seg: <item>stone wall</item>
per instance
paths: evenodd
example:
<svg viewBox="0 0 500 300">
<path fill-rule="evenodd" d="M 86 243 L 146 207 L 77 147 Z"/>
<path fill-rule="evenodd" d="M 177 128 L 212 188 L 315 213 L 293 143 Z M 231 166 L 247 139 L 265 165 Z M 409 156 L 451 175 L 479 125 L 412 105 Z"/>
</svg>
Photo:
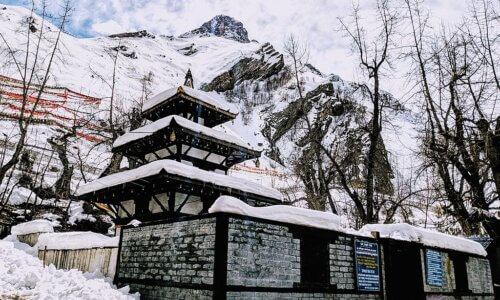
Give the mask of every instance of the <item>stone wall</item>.
<svg viewBox="0 0 500 300">
<path fill-rule="evenodd" d="M 150 285 L 133 283 L 129 285 L 132 291 L 140 291 L 141 299 L 156 300 L 170 300 L 187 299 L 206 300 L 213 299 L 213 292 L 209 290 L 186 288 L 171 287 L 155 285 Z"/>
<path fill-rule="evenodd" d="M 354 263 L 354 259 L 353 238 L 348 236 L 339 236 L 338 240 L 329 245 L 330 259 L 330 284 L 336 284 L 338 289 L 355 289 L 355 280 L 356 276 Z"/>
<path fill-rule="evenodd" d="M 288 228 L 288 227 L 232 218 L 229 218 L 228 241 L 227 278 L 227 285 L 233 285 L 251 287 L 293 287 L 293 283 L 300 283 L 300 240 L 294 239 Z"/>
<path fill-rule="evenodd" d="M 453 263 L 447 252 L 441 251 L 443 271 L 443 284 L 441 287 L 428 285 L 426 281 L 425 258 L 425 251 L 423 248 L 420 252 L 422 265 L 423 282 L 424 286 L 424 292 L 427 293 L 426 299 L 440 299 L 444 300 L 451 299 L 494 299 L 494 296 L 464 296 L 457 298 L 454 296 L 446 296 L 440 294 L 454 293 L 456 287 Z M 467 265 L 467 271 L 469 288 L 473 294 L 484 294 L 493 293 L 493 288 L 489 261 L 485 258 L 474 257 L 470 256 L 466 265 Z"/>
<path fill-rule="evenodd" d="M 489 260 L 485 258 L 471 257 L 467 263 L 467 271 L 468 275 L 469 289 L 474 293 L 493 293 L 493 288 L 491 272 Z"/>
<path fill-rule="evenodd" d="M 266 300 L 271 299 L 290 300 L 305 299 L 303 300 L 318 299 L 324 299 L 347 300 L 355 300 L 359 299 L 368 300 L 374 300 L 379 299 L 379 295 L 373 294 L 341 294 L 319 293 L 304 293 L 296 292 L 292 293 L 288 292 L 283 293 L 271 292 L 227 292 L 227 300 Z"/>
<path fill-rule="evenodd" d="M 311 292 L 301 290 L 301 258 L 300 239 L 293 235 L 294 230 L 285 224 L 272 224 L 262 221 L 230 217 L 228 228 L 227 284 L 230 289 L 236 287 L 242 290 L 227 292 L 227 299 L 380 299 L 380 295 L 376 293 L 355 294 L 355 277 L 353 237 L 342 234 L 328 244 L 329 254 L 327 259 L 329 265 L 331 290 L 324 292 L 325 288 L 310 288 Z M 303 227 L 303 234 L 307 235 L 308 227 Z M 260 291 L 265 288 L 270 288 L 270 291 Z M 335 291 L 335 285 L 339 292 Z"/>
<path fill-rule="evenodd" d="M 137 228 L 129 227 L 123 229 L 116 281 L 119 285 L 130 285 L 133 291 L 140 291 L 142 299 L 211 299 L 215 298 L 240 299 L 380 299 L 383 293 L 357 293 L 356 288 L 355 256 L 353 247 L 355 237 L 341 233 L 322 232 L 311 228 L 225 214 L 217 214 L 205 217 L 185 219 L 177 222 L 142 226 Z M 325 265 L 330 284 L 315 286 L 301 283 L 301 255 L 315 249 L 300 252 L 302 246 L 312 236 L 319 238 L 328 251 L 319 256 L 325 259 Z M 470 257 L 467 263 L 469 286 L 473 293 L 483 294 L 459 299 L 493 299 L 492 290 L 490 269 L 486 258 Z M 443 287 L 428 286 L 425 281 L 425 264 L 424 249 L 420 249 L 424 289 L 427 299 L 454 299 L 455 282 L 453 264 L 447 251 L 442 251 L 443 275 Z M 382 251 L 380 264 L 387 254 Z"/>
<path fill-rule="evenodd" d="M 214 217 L 160 224 L 122 229 L 122 239 L 116 280 L 118 284 L 129 284 L 134 283 L 140 293 L 147 299 L 164 298 L 163 294 L 168 295 L 173 292 L 171 287 L 189 287 L 193 293 L 193 287 L 208 285 L 210 289 L 213 282 L 214 271 L 216 222 Z M 155 285 L 155 287 L 146 288 L 145 287 Z M 197 292 L 204 295 L 207 293 Z"/>
</svg>

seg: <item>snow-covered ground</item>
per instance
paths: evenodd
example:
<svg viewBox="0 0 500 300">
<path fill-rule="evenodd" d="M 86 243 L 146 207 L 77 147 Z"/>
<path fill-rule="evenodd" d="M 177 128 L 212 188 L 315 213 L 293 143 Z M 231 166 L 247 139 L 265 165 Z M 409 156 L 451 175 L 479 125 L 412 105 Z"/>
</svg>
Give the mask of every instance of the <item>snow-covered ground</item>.
<svg viewBox="0 0 500 300">
<path fill-rule="evenodd" d="M 44 267 L 42 261 L 35 257 L 17 248 L 30 248 L 29 246 L 19 247 L 21 243 L 17 242 L 11 238 L 10 241 L 4 240 L 0 240 L 0 299 L 42 299 L 46 300 L 57 299 L 69 299 L 122 300 L 128 300 L 139 299 L 139 294 L 129 294 L 129 287 L 124 287 L 120 289 L 113 285 L 111 279 L 104 277 L 100 274 L 96 273 L 83 273 L 75 269 L 69 270 L 58 270 L 52 265 Z"/>
</svg>

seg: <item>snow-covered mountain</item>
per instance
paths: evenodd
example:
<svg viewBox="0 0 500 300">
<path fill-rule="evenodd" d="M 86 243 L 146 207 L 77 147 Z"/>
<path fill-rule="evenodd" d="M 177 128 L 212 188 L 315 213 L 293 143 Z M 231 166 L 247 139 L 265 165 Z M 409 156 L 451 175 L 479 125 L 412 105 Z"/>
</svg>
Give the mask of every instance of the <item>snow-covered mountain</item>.
<svg viewBox="0 0 500 300">
<path fill-rule="evenodd" d="M 206 22 L 198 28 L 185 33 L 179 36 L 185 38 L 196 36 L 217 36 L 222 37 L 244 43 L 249 43 L 248 32 L 244 27 L 242 23 L 229 16 L 222 15 L 218 15 Z"/>
<path fill-rule="evenodd" d="M 57 87 L 65 87 L 75 92 L 102 99 L 95 109 L 96 123 L 105 122 L 111 93 L 110 85 L 113 73 L 113 55 L 118 51 L 116 66 L 115 106 L 117 111 L 129 111 L 143 95 L 143 77 L 150 76 L 152 94 L 183 84 L 185 72 L 191 69 L 196 87 L 210 92 L 238 108 L 240 112 L 236 120 L 220 127 L 219 129 L 238 135 L 255 147 L 262 147 L 267 155 L 284 164 L 279 165 L 269 158 L 262 159 L 258 167 L 251 161 L 235 167 L 231 172 L 235 176 L 244 176 L 264 184 L 301 193 L 301 185 L 297 178 L 290 175 L 291 166 L 287 159 L 294 157 L 304 149 L 297 142 L 297 128 L 291 121 L 298 116 L 296 82 L 290 70 L 291 61 L 270 44 L 250 41 L 243 24 L 228 16 L 218 15 L 198 28 L 177 37 L 152 34 L 144 31 L 93 38 L 78 38 L 62 33 L 60 47 L 52 70 L 49 85 Z M 339 94 L 359 89 L 358 85 L 344 80 L 333 74 L 325 75 L 313 66 L 307 65 L 300 71 L 300 79 L 305 97 L 311 104 L 308 114 L 315 116 L 336 103 Z M 410 113 L 394 113 L 394 120 L 383 132 L 385 145 L 390 160 L 407 166 L 415 146 L 415 136 Z M 0 30 L 11 48 L 19 51 L 15 54 L 21 61 L 26 45 L 26 33 L 18 30 L 23 22 L 28 19 L 30 12 L 22 7 L 6 6 L 0 12 Z M 74 147 L 68 147 L 71 161 L 76 161 L 81 147 L 89 151 L 86 168 L 89 173 L 87 180 L 96 176 L 109 157 L 109 146 L 103 145 L 94 148 L 92 140 L 76 141 Z M 52 125 L 35 125 L 29 138 L 29 143 L 38 145 L 39 149 L 51 149 L 46 140 L 62 128 Z M 19 73 L 8 55 L 1 55 L 0 60 L 0 75 L 20 79 Z M 41 55 L 45 57 L 50 53 L 52 42 L 57 34 L 56 26 L 46 23 L 47 35 L 41 46 Z M 370 103 L 359 92 L 355 111 L 370 111 Z M 15 122 L 0 119 L 2 132 L 9 136 L 15 131 Z M 338 125 L 351 126 L 355 123 L 366 121 L 366 115 Z M 37 15 L 31 21 L 35 34 L 41 25 L 41 19 Z M 45 179 L 49 184 L 58 176 L 55 172 Z M 76 183 L 83 177 L 75 173 Z M 7 106 L 0 105 L 0 110 L 9 110 Z"/>
</svg>

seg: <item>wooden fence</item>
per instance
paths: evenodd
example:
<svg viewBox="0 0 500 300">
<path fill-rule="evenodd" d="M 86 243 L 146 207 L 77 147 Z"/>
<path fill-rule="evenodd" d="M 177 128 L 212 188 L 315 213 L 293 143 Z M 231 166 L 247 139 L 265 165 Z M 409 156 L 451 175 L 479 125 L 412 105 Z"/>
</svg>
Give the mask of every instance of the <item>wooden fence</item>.
<svg viewBox="0 0 500 300">
<path fill-rule="evenodd" d="M 53 264 L 57 269 L 77 269 L 83 272 L 93 272 L 98 270 L 107 277 L 113 278 L 115 274 L 118 250 L 118 247 L 107 247 L 103 248 L 69 249 L 39 249 L 38 255 L 45 265 Z"/>
<path fill-rule="evenodd" d="M 37 232 L 39 233 L 34 233 L 19 235 L 17 235 L 17 238 L 20 242 L 25 243 L 32 247 L 38 242 L 38 237 L 43 233 Z"/>
</svg>

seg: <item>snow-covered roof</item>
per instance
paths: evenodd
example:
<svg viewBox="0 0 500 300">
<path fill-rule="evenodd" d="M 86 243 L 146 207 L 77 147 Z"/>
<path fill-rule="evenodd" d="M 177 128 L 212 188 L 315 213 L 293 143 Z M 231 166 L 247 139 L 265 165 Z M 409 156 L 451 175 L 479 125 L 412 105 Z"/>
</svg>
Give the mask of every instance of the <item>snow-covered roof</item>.
<svg viewBox="0 0 500 300">
<path fill-rule="evenodd" d="M 253 207 L 236 198 L 229 196 L 220 196 L 209 209 L 209 213 L 224 212 L 270 220 L 306 226 L 342 232 L 349 231 L 340 226 L 340 217 L 337 215 L 330 212 L 324 212 L 291 206 L 283 205 L 276 205 L 264 207 Z"/>
<path fill-rule="evenodd" d="M 145 102 L 141 111 L 145 112 L 149 110 L 174 96 L 179 93 L 183 93 L 202 102 L 207 106 L 233 114 L 237 114 L 238 110 L 232 105 L 228 103 L 221 99 L 216 98 L 216 96 L 211 93 L 206 92 L 198 90 L 185 86 L 182 86 L 174 88 L 168 89 L 152 97 Z"/>
<path fill-rule="evenodd" d="M 280 192 L 272 188 L 266 187 L 261 185 L 244 179 L 207 171 L 172 160 L 165 159 L 155 161 L 134 169 L 117 173 L 100 178 L 79 187 L 76 194 L 80 196 L 110 187 L 115 186 L 157 174 L 164 170 L 167 174 L 175 175 L 216 185 L 226 187 L 237 189 L 246 192 L 274 199 L 281 200 L 282 196 Z"/>
<path fill-rule="evenodd" d="M 39 249 L 44 249 L 46 245 L 48 249 L 80 249 L 93 248 L 114 247 L 118 247 L 119 237 L 110 237 L 94 232 L 60 232 L 56 233 L 44 233 L 39 236 L 37 244 L 35 246 Z"/>
<path fill-rule="evenodd" d="M 180 116 L 174 115 L 176 116 L 168 116 L 118 137 L 113 144 L 113 147 L 116 148 L 151 135 L 158 131 L 163 129 L 169 126 L 173 120 L 180 126 L 195 132 L 201 133 L 203 135 L 208 136 L 223 141 L 225 141 L 243 148 L 254 150 L 250 148 L 249 144 L 245 142 L 241 139 L 233 135 L 211 128 L 198 124 Z"/>
<path fill-rule="evenodd" d="M 11 228 L 11 233 L 14 235 L 23 235 L 35 233 L 40 233 L 53 232 L 53 223 L 47 220 L 37 219 L 38 220 L 34 220 L 16 225 Z"/>
<path fill-rule="evenodd" d="M 360 233 L 365 234 L 376 231 L 380 233 L 380 236 L 400 240 L 416 242 L 429 246 L 453 250 L 463 252 L 474 254 L 482 256 L 486 256 L 487 254 L 485 250 L 480 243 L 467 239 L 430 230 L 417 227 L 404 223 L 397 224 L 369 224 L 364 226 L 360 229 Z"/>
</svg>

